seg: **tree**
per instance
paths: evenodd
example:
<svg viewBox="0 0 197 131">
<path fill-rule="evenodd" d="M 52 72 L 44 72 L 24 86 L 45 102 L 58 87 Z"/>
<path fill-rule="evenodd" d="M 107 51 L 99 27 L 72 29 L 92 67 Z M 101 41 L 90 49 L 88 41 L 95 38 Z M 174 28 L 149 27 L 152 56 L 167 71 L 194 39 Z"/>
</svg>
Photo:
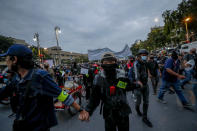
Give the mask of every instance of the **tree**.
<svg viewBox="0 0 197 131">
<path fill-rule="evenodd" d="M 38 56 L 38 48 L 35 46 L 31 46 L 30 49 L 32 50 L 33 56 L 34 61 L 35 60 L 39 59 L 40 56 Z M 46 53 L 48 52 L 43 49 L 45 48 L 40 48 L 41 55 L 43 55 L 43 59 L 52 59 L 49 54 Z"/>
<path fill-rule="evenodd" d="M 0 53 L 5 53 L 11 45 L 15 44 L 14 43 L 13 39 L 9 37 L 7 37 L 0 35 Z"/>
<path fill-rule="evenodd" d="M 176 45 L 180 43 L 181 41 L 185 41 L 186 40 L 185 33 L 186 35 L 185 23 L 184 19 L 188 17 L 191 17 L 191 21 L 189 21 L 188 26 L 189 33 L 192 34 L 189 32 L 193 32 L 194 36 L 197 37 L 197 0 L 182 0 L 182 1 L 178 6 L 176 10 L 167 10 L 163 12 L 162 16 L 164 20 L 164 27 L 156 27 L 152 28 L 150 33 L 148 33 L 148 36 L 146 40 L 138 42 L 137 41 L 132 45 L 131 50 L 134 55 L 136 54 L 138 50 L 143 48 L 149 50 L 149 51 L 154 50 L 158 48 L 161 48 L 166 46 L 166 43 L 170 44 L 173 43 Z"/>
</svg>

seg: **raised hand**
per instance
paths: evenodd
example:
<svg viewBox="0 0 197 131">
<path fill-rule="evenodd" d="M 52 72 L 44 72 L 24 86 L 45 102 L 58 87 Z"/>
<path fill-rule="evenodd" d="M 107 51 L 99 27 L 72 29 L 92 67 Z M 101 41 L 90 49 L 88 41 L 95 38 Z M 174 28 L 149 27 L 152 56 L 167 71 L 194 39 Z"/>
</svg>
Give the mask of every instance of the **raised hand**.
<svg viewBox="0 0 197 131">
<path fill-rule="evenodd" d="M 84 110 L 80 112 L 79 116 L 79 120 L 84 121 L 89 121 L 89 113 L 86 111 Z"/>
</svg>

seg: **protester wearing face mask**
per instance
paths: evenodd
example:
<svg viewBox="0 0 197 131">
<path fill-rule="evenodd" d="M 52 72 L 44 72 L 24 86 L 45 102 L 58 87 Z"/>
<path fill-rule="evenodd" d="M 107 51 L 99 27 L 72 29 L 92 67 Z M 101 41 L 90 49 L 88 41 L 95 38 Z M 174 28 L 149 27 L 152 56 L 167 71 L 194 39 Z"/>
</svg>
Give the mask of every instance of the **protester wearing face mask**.
<svg viewBox="0 0 197 131">
<path fill-rule="evenodd" d="M 158 101 L 164 104 L 166 104 L 166 102 L 163 98 L 165 93 L 170 86 L 172 86 L 173 87 L 175 91 L 178 96 L 178 97 L 182 103 L 183 107 L 185 107 L 187 108 L 191 106 L 188 102 L 184 96 L 180 86 L 180 82 L 179 79 L 184 79 L 185 77 L 185 76 L 178 74 L 180 66 L 180 61 L 178 59 L 178 55 L 176 51 L 173 51 L 172 54 L 171 58 L 167 59 L 167 60 L 165 64 L 163 73 L 162 78 L 162 85 L 161 85 L 158 97 Z"/>
<path fill-rule="evenodd" d="M 131 84 L 129 80 L 125 75 L 125 74 L 124 70 L 118 69 L 117 68 L 117 60 L 113 54 L 111 53 L 105 53 L 102 58 L 101 62 L 101 66 L 103 69 L 100 73 L 95 76 L 93 84 L 93 90 L 88 104 L 85 109 L 89 114 L 87 116 L 84 112 L 84 114 L 80 114 L 79 119 L 82 120 L 89 120 L 89 115 L 93 115 L 92 114 L 101 101 L 101 108 L 100 113 L 103 113 L 103 117 L 105 121 L 105 131 L 116 131 L 118 128 L 118 131 L 129 131 L 129 115 L 131 112 L 131 110 L 128 104 L 126 97 L 126 91 L 129 91 L 135 88 L 136 88 L 135 84 Z"/>
<path fill-rule="evenodd" d="M 135 78 L 136 82 L 142 87 L 140 89 L 136 89 L 134 92 L 137 100 L 136 99 L 136 103 L 135 107 L 136 111 L 139 116 L 142 116 L 142 120 L 147 126 L 151 127 L 153 126 L 152 124 L 147 117 L 148 108 L 149 104 L 149 95 L 148 78 L 148 70 L 147 61 L 148 51 L 144 49 L 140 49 L 138 53 L 138 59 L 135 61 L 134 66 Z M 141 97 L 143 97 L 143 114 L 141 113 L 140 108 L 141 101 Z"/>
</svg>

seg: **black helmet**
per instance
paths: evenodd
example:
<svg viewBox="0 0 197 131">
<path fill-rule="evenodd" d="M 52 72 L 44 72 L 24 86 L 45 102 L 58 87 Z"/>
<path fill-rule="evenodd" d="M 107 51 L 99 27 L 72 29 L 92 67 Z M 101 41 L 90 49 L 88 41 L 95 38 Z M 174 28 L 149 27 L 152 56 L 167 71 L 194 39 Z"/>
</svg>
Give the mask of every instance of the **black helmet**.
<svg viewBox="0 0 197 131">
<path fill-rule="evenodd" d="M 145 49 L 141 49 L 138 51 L 138 55 L 145 54 L 149 55 L 147 54 L 149 54 L 147 50 Z"/>
<path fill-rule="evenodd" d="M 107 52 L 109 53 L 104 53 L 101 59 L 101 63 L 103 63 L 104 60 L 114 61 L 117 62 L 117 60 L 113 53 Z"/>
<path fill-rule="evenodd" d="M 131 59 L 135 59 L 135 56 L 132 55 L 127 58 Z"/>
</svg>

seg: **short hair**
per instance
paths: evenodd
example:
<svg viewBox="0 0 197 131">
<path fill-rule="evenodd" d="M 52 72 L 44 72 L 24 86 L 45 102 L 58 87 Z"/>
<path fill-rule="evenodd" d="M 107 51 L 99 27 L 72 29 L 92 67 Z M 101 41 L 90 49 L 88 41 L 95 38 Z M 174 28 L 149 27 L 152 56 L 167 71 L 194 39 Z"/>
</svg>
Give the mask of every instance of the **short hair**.
<svg viewBox="0 0 197 131">
<path fill-rule="evenodd" d="M 20 66 L 22 68 L 29 69 L 33 69 L 34 67 L 34 63 L 32 57 L 32 55 L 26 55 L 25 57 L 17 56 L 16 55 L 17 59 L 17 63 L 16 64 Z"/>
</svg>

